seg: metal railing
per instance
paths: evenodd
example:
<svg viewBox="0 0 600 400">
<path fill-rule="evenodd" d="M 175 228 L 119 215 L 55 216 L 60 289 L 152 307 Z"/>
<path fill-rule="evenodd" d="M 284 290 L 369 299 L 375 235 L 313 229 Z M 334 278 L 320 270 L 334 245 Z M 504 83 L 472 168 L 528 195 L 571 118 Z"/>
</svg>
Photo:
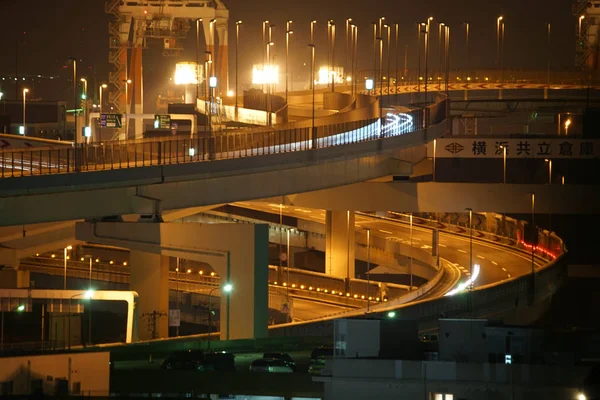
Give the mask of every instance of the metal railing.
<svg viewBox="0 0 600 400">
<path fill-rule="evenodd" d="M 435 108 L 435 121 L 429 121 L 429 108 L 388 116 L 383 126 L 378 118 L 310 128 L 300 128 L 279 130 L 226 133 L 216 132 L 212 137 L 164 138 L 129 141 L 113 141 L 89 144 L 78 144 L 70 148 L 32 148 L 0 150 L 0 178 L 59 174 L 94 171 L 211 161 L 276 154 L 324 148 L 378 139 L 415 132 L 431 124 L 440 122 L 446 115 L 446 100 L 430 106 Z M 442 115 L 436 110 L 444 110 Z"/>
</svg>

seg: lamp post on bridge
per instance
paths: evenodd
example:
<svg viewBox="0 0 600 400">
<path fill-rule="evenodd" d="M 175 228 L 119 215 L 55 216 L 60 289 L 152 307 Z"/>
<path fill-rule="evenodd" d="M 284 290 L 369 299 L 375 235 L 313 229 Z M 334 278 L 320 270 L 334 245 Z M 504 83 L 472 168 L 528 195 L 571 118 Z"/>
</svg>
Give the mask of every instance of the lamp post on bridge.
<svg viewBox="0 0 600 400">
<path fill-rule="evenodd" d="M 228 297 L 233 288 L 231 284 L 227 283 L 222 287 L 216 287 L 210 290 L 208 295 L 209 299 L 209 329 L 208 342 L 207 346 L 209 350 L 210 349 L 210 345 L 212 332 L 212 294 L 214 291 L 222 289 L 226 294 Z M 229 326 L 226 328 L 229 329 Z"/>
</svg>

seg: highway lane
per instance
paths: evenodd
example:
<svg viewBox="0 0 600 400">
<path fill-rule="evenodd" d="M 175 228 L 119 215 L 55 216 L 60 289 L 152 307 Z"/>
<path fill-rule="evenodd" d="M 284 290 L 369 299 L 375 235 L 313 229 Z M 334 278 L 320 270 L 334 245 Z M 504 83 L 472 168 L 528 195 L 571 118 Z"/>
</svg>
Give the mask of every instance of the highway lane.
<svg viewBox="0 0 600 400">
<path fill-rule="evenodd" d="M 518 251 L 484 242 L 473 240 L 473 264 L 478 264 L 482 267 L 480 274 L 473 287 L 477 287 L 506 280 L 526 274 L 531 272 L 531 256 Z M 369 228 L 372 235 L 410 245 L 410 226 L 404 223 L 356 213 L 355 220 L 357 231 L 364 231 Z M 469 267 L 469 238 L 451 234 L 440 232 L 439 237 L 439 249 L 440 257 L 449 261 L 462 272 L 461 282 L 465 280 L 470 276 Z M 314 221 L 323 224 L 325 223 L 325 211 L 286 205 L 282 207 L 283 215 Z M 413 225 L 412 242 L 413 246 L 431 253 L 432 249 L 432 229 Z M 266 212 L 278 215 L 280 211 L 279 204 L 260 202 L 237 202 L 235 206 Z M 536 258 L 535 265 L 537 269 L 543 266 L 543 262 Z"/>
<path fill-rule="evenodd" d="M 346 305 L 320 301 L 313 301 L 307 298 L 301 298 L 297 297 L 292 294 L 293 304 L 292 314 L 295 321 L 305 321 L 320 318 L 348 310 L 353 308 Z M 186 274 L 180 274 L 179 280 L 172 277 L 170 279 L 170 290 L 177 290 L 177 288 L 184 293 L 194 293 L 200 295 L 208 295 L 209 291 L 215 287 L 215 283 L 218 284 L 218 279 L 213 283 L 211 278 L 205 277 L 206 282 L 202 282 L 186 279 Z M 121 284 L 128 284 L 129 280 L 129 269 L 126 267 L 115 267 L 111 265 L 106 270 L 104 267 L 93 270 L 93 281 L 117 282 Z M 40 259 L 38 264 L 30 263 L 22 264 L 22 266 L 33 272 L 62 276 L 64 272 L 63 267 L 49 263 L 43 264 L 44 259 Z M 67 272 L 69 278 L 77 278 L 87 280 L 89 276 L 89 268 L 86 263 L 82 263 L 70 261 L 68 265 Z M 272 309 L 279 309 L 278 304 L 268 304 Z M 278 294 L 279 292 L 273 290 L 273 294 Z M 304 296 L 310 295 L 308 291 Z"/>
</svg>

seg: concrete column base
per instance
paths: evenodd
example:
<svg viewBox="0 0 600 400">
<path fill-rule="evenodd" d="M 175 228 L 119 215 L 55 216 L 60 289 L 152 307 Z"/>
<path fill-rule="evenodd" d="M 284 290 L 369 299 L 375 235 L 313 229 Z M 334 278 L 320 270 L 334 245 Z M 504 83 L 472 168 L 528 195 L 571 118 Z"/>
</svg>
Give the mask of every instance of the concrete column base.
<svg viewBox="0 0 600 400">
<path fill-rule="evenodd" d="M 130 254 L 130 290 L 136 291 L 139 295 L 138 306 L 138 313 L 141 323 L 139 325 L 139 336 L 140 340 L 144 340 L 168 337 L 169 285 L 169 257 L 157 254 L 148 253 L 134 250 Z"/>
<path fill-rule="evenodd" d="M 355 215 L 354 211 L 326 211 L 326 264 L 325 273 L 331 276 L 342 278 L 355 278 L 355 245 L 356 241 L 355 234 Z"/>
</svg>

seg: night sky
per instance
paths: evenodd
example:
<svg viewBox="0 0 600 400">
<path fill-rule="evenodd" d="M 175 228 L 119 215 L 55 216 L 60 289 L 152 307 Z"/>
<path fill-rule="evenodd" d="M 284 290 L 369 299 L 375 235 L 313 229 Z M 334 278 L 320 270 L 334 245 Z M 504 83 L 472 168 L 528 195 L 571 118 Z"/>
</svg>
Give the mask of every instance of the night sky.
<svg viewBox="0 0 600 400">
<path fill-rule="evenodd" d="M 400 46 L 409 45 L 409 67 L 416 67 L 416 22 L 423 21 L 430 15 L 434 17 L 434 22 L 445 22 L 451 26 L 451 67 L 462 68 L 464 61 L 464 20 L 471 24 L 470 49 L 470 67 L 475 68 L 492 67 L 496 52 L 496 17 L 504 15 L 506 25 L 505 68 L 545 70 L 547 61 L 546 22 L 552 23 L 552 66 L 556 69 L 573 68 L 577 18 L 571 15 L 572 3 L 568 0 L 464 0 L 458 1 L 436 0 L 406 1 L 402 0 L 350 1 L 331 0 L 275 1 L 225 0 L 230 12 L 230 71 L 233 83 L 233 71 L 235 31 L 234 21 L 243 19 L 240 53 L 240 84 L 250 83 L 252 64 L 260 62 L 262 57 L 261 36 L 261 21 L 267 19 L 276 25 L 274 33 L 276 59 L 283 65 L 285 42 L 285 20 L 294 20 L 290 63 L 296 71 L 301 71 L 304 63 L 310 63 L 309 40 L 309 20 L 318 20 L 315 40 L 318 66 L 327 60 L 326 41 L 327 35 L 326 20 L 333 19 L 337 25 L 337 58 L 342 64 L 345 59 L 344 19 L 350 17 L 359 25 L 359 67 L 369 68 L 372 63 L 372 38 L 369 24 L 383 15 L 387 23 L 400 23 Z M 26 85 L 36 84 L 39 88 L 33 97 L 51 100 L 71 98 L 69 57 L 74 56 L 80 60 L 80 75 L 89 77 L 91 83 L 96 77 L 96 86 L 108 78 L 108 23 L 111 17 L 104 14 L 104 0 L 0 0 L 0 87 L 9 97 L 14 96 L 14 83 L 9 85 L 1 78 L 15 75 L 15 42 L 20 41 L 19 73 L 29 78 L 43 76 Z M 185 45 L 186 51 L 179 57 L 163 57 L 159 42 L 151 42 L 144 55 L 144 76 L 147 95 L 154 96 L 167 84 L 177 61 L 193 61 L 195 57 L 195 41 L 193 28 Z M 437 24 L 432 31 L 432 63 L 437 63 Z M 46 81 L 48 76 L 58 77 L 50 86 Z"/>
</svg>

